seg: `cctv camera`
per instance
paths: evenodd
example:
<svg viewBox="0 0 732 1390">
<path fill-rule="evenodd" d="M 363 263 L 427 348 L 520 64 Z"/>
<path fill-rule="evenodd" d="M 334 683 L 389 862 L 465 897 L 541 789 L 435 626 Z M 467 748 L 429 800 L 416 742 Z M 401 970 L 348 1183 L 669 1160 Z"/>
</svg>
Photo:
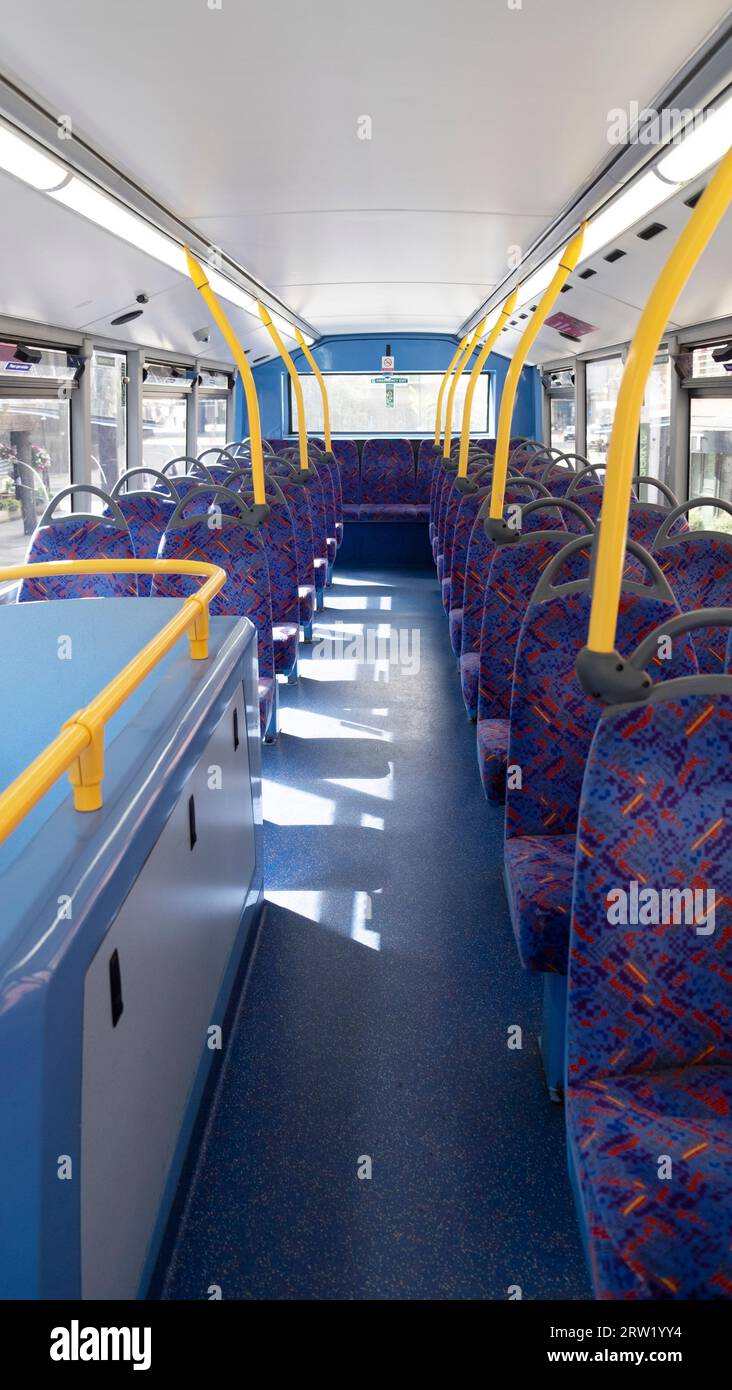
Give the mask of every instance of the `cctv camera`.
<svg viewBox="0 0 732 1390">
<path fill-rule="evenodd" d="M 208 328 L 201 328 L 193 333 L 193 336 L 196 341 L 202 344 L 206 344 L 210 342 L 210 332 Z"/>
</svg>

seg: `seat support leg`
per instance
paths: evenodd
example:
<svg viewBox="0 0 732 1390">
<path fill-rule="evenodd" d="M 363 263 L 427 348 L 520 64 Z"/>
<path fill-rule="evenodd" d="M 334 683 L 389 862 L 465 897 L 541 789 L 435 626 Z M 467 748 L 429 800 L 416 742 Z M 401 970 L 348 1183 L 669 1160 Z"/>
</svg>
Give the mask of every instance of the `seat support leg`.
<svg viewBox="0 0 732 1390">
<path fill-rule="evenodd" d="M 540 1042 L 542 1061 L 550 1097 L 554 1103 L 563 1103 L 566 1025 L 567 981 L 566 976 L 547 972 L 543 976 L 543 1004 L 542 1031 Z"/>
</svg>

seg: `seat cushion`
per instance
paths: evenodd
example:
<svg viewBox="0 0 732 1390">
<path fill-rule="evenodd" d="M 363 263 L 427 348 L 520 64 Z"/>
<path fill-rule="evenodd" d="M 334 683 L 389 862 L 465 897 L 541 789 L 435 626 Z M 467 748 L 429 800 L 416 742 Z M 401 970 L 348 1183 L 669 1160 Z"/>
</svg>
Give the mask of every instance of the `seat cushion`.
<svg viewBox="0 0 732 1390">
<path fill-rule="evenodd" d="M 504 847 L 505 877 L 513 928 L 522 965 L 530 970 L 567 974 L 572 891 L 576 842 L 575 836 L 570 834 L 508 837 Z"/>
<path fill-rule="evenodd" d="M 289 674 L 296 663 L 297 659 L 299 636 L 299 624 L 274 624 L 272 631 L 274 654 L 275 674 Z"/>
<path fill-rule="evenodd" d="M 479 652 L 464 652 L 460 658 L 460 671 L 463 699 L 469 718 L 476 719 L 477 715 L 479 668 Z"/>
<path fill-rule="evenodd" d="M 317 556 L 314 560 L 315 584 L 316 590 L 320 590 L 325 589 L 327 573 L 327 562 L 325 558 Z"/>
<path fill-rule="evenodd" d="M 315 604 L 315 588 L 311 585 L 300 585 L 298 589 L 299 599 L 299 615 L 301 624 L 305 624 L 311 622 L 313 617 Z"/>
<path fill-rule="evenodd" d="M 477 728 L 477 754 L 481 780 L 486 797 L 492 804 L 501 804 L 505 801 L 507 759 L 510 723 L 508 719 L 496 718 L 478 719 Z"/>
<path fill-rule="evenodd" d="M 414 506 L 406 503 L 363 503 L 360 510 L 360 521 L 384 521 L 388 522 L 411 521 L 416 520 L 416 514 Z"/>
<path fill-rule="evenodd" d="M 451 646 L 454 656 L 459 657 L 461 649 L 462 639 L 462 624 L 463 612 L 462 607 L 458 608 L 451 608 L 449 612 L 449 633 Z"/>
<path fill-rule="evenodd" d="M 260 678 L 258 684 L 259 703 L 260 713 L 260 730 L 263 738 L 270 719 L 272 711 L 275 691 L 275 681 L 271 678 Z"/>
<path fill-rule="evenodd" d="M 332 565 L 335 561 L 337 552 L 337 541 L 335 537 L 327 537 L 327 555 L 328 563 Z"/>
<path fill-rule="evenodd" d="M 344 502 L 343 508 L 344 519 L 358 519 L 360 511 L 360 504 Z"/>
<path fill-rule="evenodd" d="M 336 541 L 339 548 L 343 540 L 344 528 L 343 521 L 336 521 L 335 527 L 336 535 Z"/>
<path fill-rule="evenodd" d="M 444 610 L 446 614 L 449 614 L 450 608 L 451 580 L 449 576 L 442 579 L 441 584 L 442 601 Z"/>
<path fill-rule="evenodd" d="M 621 1075 L 571 1088 L 567 1097 L 567 1121 L 572 1161 L 582 1192 L 590 1258 L 597 1297 L 611 1299 L 721 1299 L 732 1295 L 732 1067 L 718 1064 Z M 669 1178 L 659 1177 L 659 1160 L 663 1154 L 672 1164 Z"/>
</svg>

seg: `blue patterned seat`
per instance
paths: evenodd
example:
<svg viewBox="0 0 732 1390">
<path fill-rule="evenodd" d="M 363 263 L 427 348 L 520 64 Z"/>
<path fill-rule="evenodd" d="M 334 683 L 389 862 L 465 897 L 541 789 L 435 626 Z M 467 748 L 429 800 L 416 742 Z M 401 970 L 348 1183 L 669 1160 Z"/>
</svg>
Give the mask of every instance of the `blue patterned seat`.
<svg viewBox="0 0 732 1390">
<path fill-rule="evenodd" d="M 172 515 L 179 496 L 173 480 L 148 468 L 141 467 L 123 472 L 109 495 L 116 503 L 128 526 L 136 558 L 153 559 L 157 557 L 160 540 Z M 130 481 L 135 476 L 156 477 L 159 484 L 151 489 L 128 490 Z M 152 575 L 140 574 L 137 578 L 137 589 L 140 596 L 150 595 Z M 110 509 L 106 507 L 104 515 L 111 516 Z"/>
<path fill-rule="evenodd" d="M 135 556 L 132 538 L 124 517 L 119 508 L 106 493 L 95 487 L 84 485 L 72 485 L 58 493 L 50 502 L 29 542 L 25 558 L 27 564 L 64 560 L 133 560 Z M 133 574 L 110 574 L 106 575 L 77 575 L 23 579 L 18 589 L 17 602 L 78 598 L 138 596 L 137 577 Z M 76 512 L 54 516 L 55 507 L 64 498 L 80 492 L 97 495 L 111 512 L 110 516 Z"/>
<path fill-rule="evenodd" d="M 713 531 L 691 531 L 687 529 L 680 535 L 678 531 L 679 522 L 685 522 L 686 514 L 697 507 L 714 505 L 732 515 L 732 504 L 716 499 L 704 498 L 680 504 L 673 512 L 673 521 L 667 512 L 664 529 L 657 536 L 653 551 L 676 596 L 682 612 L 690 612 L 705 608 L 730 606 L 732 602 L 732 535 Z M 708 627 L 693 634 L 700 671 L 712 673 L 724 672 L 727 632 L 722 627 Z"/>
<path fill-rule="evenodd" d="M 482 520 L 478 515 L 473 525 L 467 553 L 463 591 L 460 664 L 461 685 L 464 703 L 469 718 L 477 719 L 481 635 L 485 590 L 496 546 L 485 530 Z M 541 490 L 538 483 L 508 484 L 505 491 L 505 509 L 518 505 L 530 498 L 532 489 Z M 540 513 L 526 517 L 526 529 L 565 529 L 560 515 L 545 516 Z"/>
<path fill-rule="evenodd" d="M 585 694 L 575 672 L 575 661 L 587 634 L 590 605 L 587 578 L 579 591 L 529 602 L 521 628 L 514 666 L 507 765 L 524 769 L 521 784 L 506 789 L 505 854 L 506 883 L 512 922 L 522 965 L 532 971 L 567 973 L 572 865 L 564 837 L 578 835 L 578 852 L 584 853 L 584 824 L 578 828 L 578 809 L 586 758 L 599 713 L 598 704 Z M 669 590 L 666 599 L 622 590 L 617 629 L 617 650 L 630 653 L 647 633 L 679 614 Z M 670 658 L 655 657 L 651 667 L 655 677 L 666 680 L 692 673 L 697 667 L 689 641 L 675 642 Z M 556 857 L 550 891 L 542 887 L 552 855 Z"/>
<path fill-rule="evenodd" d="M 534 537 L 530 531 L 516 544 L 496 547 L 485 589 L 478 666 L 477 751 L 479 770 L 484 791 L 489 802 L 500 805 L 505 799 L 510 710 L 515 657 L 524 615 L 541 574 L 552 556 L 566 544 L 567 534 L 558 529 L 554 534 L 541 532 Z M 584 554 L 584 570 L 588 572 L 590 553 L 589 545 Z M 581 571 L 573 567 L 570 577 L 576 577 Z"/>
<path fill-rule="evenodd" d="M 333 452 L 339 467 L 343 512 L 344 520 L 358 518 L 361 500 L 360 469 L 358 447 L 355 441 L 351 439 L 332 440 Z"/>
<path fill-rule="evenodd" d="M 419 519 L 427 519 L 430 515 L 430 500 L 434 471 L 442 451 L 440 446 L 436 446 L 433 440 L 422 439 L 419 444 L 415 478 L 414 501 L 416 514 Z"/>
<path fill-rule="evenodd" d="M 372 438 L 365 441 L 362 452 L 361 469 L 361 506 L 359 515 L 361 520 L 383 521 L 416 520 L 415 502 L 415 463 L 411 442 L 405 438 L 386 439 Z"/>
<path fill-rule="evenodd" d="M 589 754 L 579 813 L 585 852 L 577 858 L 572 910 L 567 1011 L 566 1113 L 569 1163 L 596 1296 L 603 1299 L 728 1299 L 732 1293 L 732 973 L 729 969 L 732 890 L 729 770 L 732 765 L 732 678 L 706 675 L 655 687 L 647 701 L 606 709 L 600 717 Z M 703 918 L 709 889 L 715 894 L 714 923 L 690 920 L 666 908 L 644 922 L 632 905 L 633 884 L 639 889 L 699 891 Z"/>
<path fill-rule="evenodd" d="M 158 558 L 196 560 L 219 565 L 227 571 L 227 581 L 210 603 L 210 614 L 247 616 L 257 628 L 258 642 L 260 718 L 262 735 L 272 739 L 277 733 L 277 703 L 274 667 L 273 630 L 268 561 L 264 543 L 259 531 L 247 527 L 239 514 L 222 515 L 220 528 L 210 528 L 207 517 L 196 514 L 168 527 L 161 541 Z M 196 592 L 201 581 L 194 576 L 163 573 L 153 576 L 152 592 L 153 596 L 184 597 Z"/>
</svg>

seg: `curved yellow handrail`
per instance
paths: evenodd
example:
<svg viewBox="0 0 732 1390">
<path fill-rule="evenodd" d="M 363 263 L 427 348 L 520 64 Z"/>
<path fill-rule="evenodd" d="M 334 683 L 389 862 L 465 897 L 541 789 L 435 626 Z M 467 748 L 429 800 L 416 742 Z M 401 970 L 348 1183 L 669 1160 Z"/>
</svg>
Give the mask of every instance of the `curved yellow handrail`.
<svg viewBox="0 0 732 1390">
<path fill-rule="evenodd" d="M 266 505 L 266 495 L 260 419 L 257 395 L 252 371 L 234 330 L 209 284 L 205 270 L 186 246 L 185 251 L 189 273 L 194 284 L 201 294 L 231 351 L 239 371 L 246 398 L 250 437 L 254 500 L 256 504 Z"/>
<path fill-rule="evenodd" d="M 490 518 L 502 518 L 504 501 L 513 412 L 520 374 L 529 351 L 539 332 L 559 292 L 579 260 L 587 223 L 583 223 L 579 230 L 567 246 L 550 283 L 540 299 L 535 312 L 529 319 L 509 366 L 502 393 L 495 453 L 490 510 Z"/>
<path fill-rule="evenodd" d="M 693 268 L 732 201 L 732 151 L 731 147 L 707 187 L 672 251 L 643 311 L 630 347 L 619 390 L 613 428 L 609 446 L 596 560 L 588 644 L 590 651 L 608 654 L 614 651 L 624 561 L 631 486 L 643 397 L 649 373 L 675 303 Z"/>
<path fill-rule="evenodd" d="M 463 354 L 459 359 L 449 388 L 445 413 L 445 421 L 443 441 L 443 458 L 449 459 L 452 434 L 452 417 L 454 400 L 457 386 L 466 365 L 477 345 L 482 334 L 485 324 L 485 318 L 477 326 Z"/>
<path fill-rule="evenodd" d="M 307 431 L 306 426 L 304 401 L 301 383 L 294 363 L 265 306 L 258 302 L 257 307 L 263 323 L 268 330 L 277 350 L 285 365 L 291 380 L 297 403 L 299 461 L 301 471 L 306 471 L 309 467 Z"/>
<path fill-rule="evenodd" d="M 64 772 L 68 771 L 73 788 L 75 810 L 86 812 L 101 809 L 105 725 L 185 632 L 189 635 L 191 657 L 196 661 L 208 657 L 209 603 L 226 582 L 226 570 L 213 564 L 180 560 L 121 560 L 57 561 L 0 568 L 0 583 L 26 578 L 121 573 L 158 573 L 185 574 L 206 578 L 196 594 L 189 596 L 170 620 L 85 708 L 67 720 L 57 736 L 0 795 L 0 844 L 7 838 Z"/>
<path fill-rule="evenodd" d="M 296 338 L 317 379 L 321 394 L 323 408 L 324 430 L 324 439 L 326 452 L 332 453 L 329 405 L 327 391 L 323 376 L 300 330 L 296 329 Z"/>
<path fill-rule="evenodd" d="M 439 388 L 436 409 L 436 424 L 434 440 L 434 446 L 439 447 L 442 430 L 442 404 L 447 383 L 451 373 L 455 367 L 458 360 L 468 345 L 470 340 L 466 335 L 461 341 L 455 351 L 446 370 Z"/>
<path fill-rule="evenodd" d="M 474 394 L 481 371 L 507 319 L 509 319 L 516 306 L 519 290 L 518 285 L 508 297 L 502 306 L 498 317 L 479 353 L 473 366 L 467 387 L 463 413 L 458 469 L 457 477 L 467 478 L 470 426 L 470 421 Z"/>
</svg>

